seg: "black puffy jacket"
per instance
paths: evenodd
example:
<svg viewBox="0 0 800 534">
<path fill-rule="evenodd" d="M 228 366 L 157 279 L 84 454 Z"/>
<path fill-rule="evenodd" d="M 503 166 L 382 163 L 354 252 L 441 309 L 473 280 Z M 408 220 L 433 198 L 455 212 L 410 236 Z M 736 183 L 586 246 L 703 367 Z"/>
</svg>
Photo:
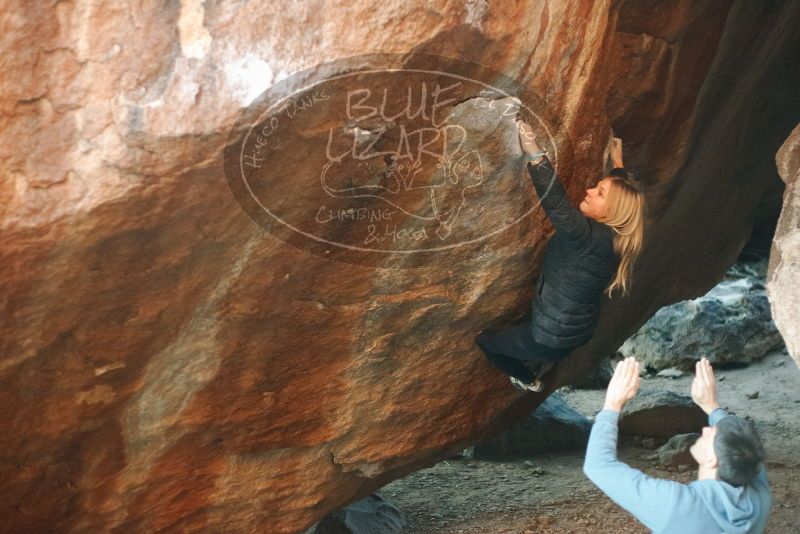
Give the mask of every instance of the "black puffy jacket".
<svg viewBox="0 0 800 534">
<path fill-rule="evenodd" d="M 570 204 L 565 191 L 550 162 L 546 158 L 538 165 L 527 163 L 528 170 L 542 205 L 556 231 L 546 249 L 532 304 L 531 328 L 534 339 L 540 343 L 553 347 L 573 347 L 583 344 L 592 336 L 596 325 L 603 293 L 616 271 L 619 261 L 613 249 L 613 228 L 585 216 Z"/>
</svg>

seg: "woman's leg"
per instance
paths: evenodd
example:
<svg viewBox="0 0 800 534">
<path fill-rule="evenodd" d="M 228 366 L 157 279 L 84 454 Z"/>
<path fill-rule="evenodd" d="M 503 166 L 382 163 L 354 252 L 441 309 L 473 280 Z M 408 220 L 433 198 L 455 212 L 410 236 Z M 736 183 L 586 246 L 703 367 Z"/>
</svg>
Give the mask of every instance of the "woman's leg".
<svg viewBox="0 0 800 534">
<path fill-rule="evenodd" d="M 544 345 L 534 340 L 531 333 L 529 323 L 525 322 L 505 328 L 493 329 L 486 329 L 477 337 L 481 339 L 482 345 L 490 351 L 521 360 L 536 362 L 545 362 L 558 361 L 567 356 L 573 348 L 555 348 Z"/>
<path fill-rule="evenodd" d="M 561 348 L 557 348 L 544 345 L 532 339 L 530 346 L 530 357 L 526 359 L 531 362 L 544 363 L 554 363 L 563 359 L 573 351 L 575 347 Z"/>
<path fill-rule="evenodd" d="M 531 383 L 534 379 L 533 373 L 518 359 L 500 354 L 491 350 L 491 346 L 489 341 L 489 337 L 485 332 L 481 332 L 477 337 L 475 342 L 484 353 L 486 358 L 492 365 L 506 374 L 512 376 L 525 383 Z"/>
<path fill-rule="evenodd" d="M 529 320 L 513 326 L 499 329 L 486 329 L 476 337 L 476 344 L 482 349 L 490 363 L 502 371 L 526 383 L 532 382 L 535 376 L 531 368 L 536 368 L 538 363 L 549 363 L 558 361 L 567 356 L 573 348 L 555 348 L 540 344 L 534 340 L 530 331 Z"/>
</svg>

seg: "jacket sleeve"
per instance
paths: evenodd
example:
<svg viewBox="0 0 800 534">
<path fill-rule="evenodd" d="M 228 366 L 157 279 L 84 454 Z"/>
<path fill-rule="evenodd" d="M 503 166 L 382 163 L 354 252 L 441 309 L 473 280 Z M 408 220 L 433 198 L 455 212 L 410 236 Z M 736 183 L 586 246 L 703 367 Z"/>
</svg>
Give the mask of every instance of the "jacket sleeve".
<svg viewBox="0 0 800 534">
<path fill-rule="evenodd" d="M 565 191 L 549 160 L 545 157 L 539 165 L 526 164 L 528 171 L 541 203 L 555 229 L 570 241 L 581 242 L 589 239 L 591 230 L 588 219 L 570 204 Z"/>
<path fill-rule="evenodd" d="M 690 489 L 685 485 L 677 482 L 650 477 L 641 471 L 630 467 L 617 459 L 618 418 L 620 413 L 610 410 L 602 410 L 597 416 L 591 431 L 583 470 L 587 477 L 613 501 L 636 517 L 640 522 L 653 531 L 662 531 L 674 513 L 679 513 L 683 503 L 691 501 Z"/>
</svg>

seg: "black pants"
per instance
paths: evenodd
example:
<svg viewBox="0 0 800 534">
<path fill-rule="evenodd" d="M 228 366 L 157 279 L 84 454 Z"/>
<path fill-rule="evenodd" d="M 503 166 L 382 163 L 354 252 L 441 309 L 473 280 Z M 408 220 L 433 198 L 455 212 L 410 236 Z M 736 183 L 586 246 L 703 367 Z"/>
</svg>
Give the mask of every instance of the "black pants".
<svg viewBox="0 0 800 534">
<path fill-rule="evenodd" d="M 476 345 L 482 350 L 490 363 L 501 371 L 526 383 L 530 383 L 534 380 L 535 376 L 530 367 L 538 363 L 556 362 L 567 356 L 575 347 L 556 348 L 541 344 L 533 339 L 530 329 L 530 322 L 527 318 L 524 322 L 509 327 L 496 329 L 487 329 L 479 333 L 475 340 Z"/>
</svg>

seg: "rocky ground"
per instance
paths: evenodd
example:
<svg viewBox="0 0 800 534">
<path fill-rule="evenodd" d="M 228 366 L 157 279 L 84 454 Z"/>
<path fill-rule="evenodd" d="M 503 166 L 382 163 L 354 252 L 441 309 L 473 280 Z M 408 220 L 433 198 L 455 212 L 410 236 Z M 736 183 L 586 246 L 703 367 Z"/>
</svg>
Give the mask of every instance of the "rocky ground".
<svg viewBox="0 0 800 534">
<path fill-rule="evenodd" d="M 547 454 L 501 462 L 484 461 L 462 457 L 448 460 L 388 484 L 379 493 L 403 512 L 408 522 L 407 533 L 554 533 L 647 532 L 647 530 L 595 488 L 582 473 L 584 450 L 571 453 Z M 773 488 L 774 505 L 766 530 L 768 534 L 795 534 L 800 520 L 800 504 L 796 503 L 800 490 L 800 459 L 797 455 L 797 437 L 800 432 L 800 371 L 785 352 L 775 352 L 745 368 L 718 371 L 720 403 L 740 415 L 748 414 L 753 417 L 765 443 L 768 456 L 768 476 Z M 689 482 L 696 476 L 694 468 L 681 472 L 661 469 L 655 460 L 648 458 L 654 452 L 637 440 L 625 438 L 620 441 L 620 457 L 626 462 L 654 476 Z M 592 418 L 602 405 L 605 390 L 572 390 L 562 388 L 563 397 L 581 413 Z M 642 381 L 642 390 L 668 390 L 688 394 L 692 376 L 687 374 L 678 378 L 650 377 Z"/>
</svg>

